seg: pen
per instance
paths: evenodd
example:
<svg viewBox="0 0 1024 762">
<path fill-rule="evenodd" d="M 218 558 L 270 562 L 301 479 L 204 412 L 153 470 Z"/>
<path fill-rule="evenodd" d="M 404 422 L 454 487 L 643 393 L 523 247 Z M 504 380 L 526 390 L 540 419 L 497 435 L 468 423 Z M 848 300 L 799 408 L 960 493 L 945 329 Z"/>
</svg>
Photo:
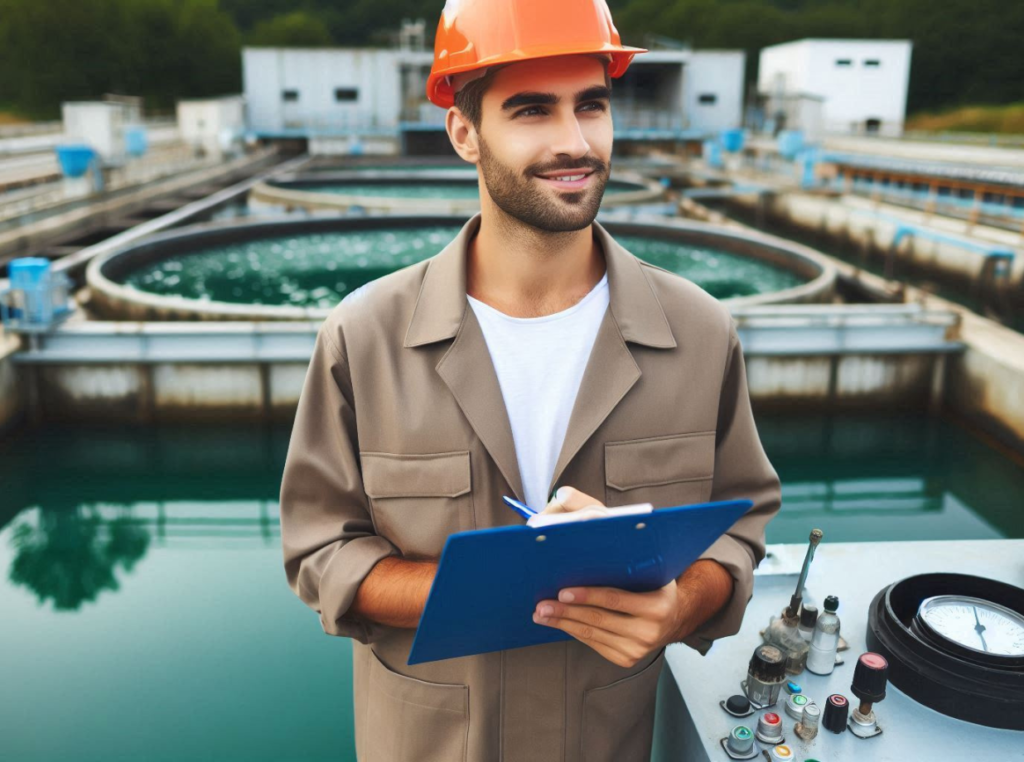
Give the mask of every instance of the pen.
<svg viewBox="0 0 1024 762">
<path fill-rule="evenodd" d="M 507 496 L 503 496 L 502 498 L 505 503 L 523 518 L 528 520 L 532 517 L 538 513 L 530 508 L 530 507 L 514 498 Z"/>
</svg>

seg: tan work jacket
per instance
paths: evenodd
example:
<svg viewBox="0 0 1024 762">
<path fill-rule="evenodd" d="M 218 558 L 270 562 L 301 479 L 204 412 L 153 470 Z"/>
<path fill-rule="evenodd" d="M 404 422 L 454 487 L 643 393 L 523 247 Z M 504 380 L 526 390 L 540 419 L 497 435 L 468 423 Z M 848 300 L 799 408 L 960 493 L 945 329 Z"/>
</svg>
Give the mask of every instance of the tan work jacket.
<svg viewBox="0 0 1024 762">
<path fill-rule="evenodd" d="M 319 613 L 325 633 L 354 639 L 354 699 L 357 754 L 362 762 L 641 762 L 650 756 L 656 685 L 665 658 L 663 649 L 630 668 L 616 666 L 576 640 L 410 666 L 406 664 L 414 632 L 361 621 L 347 613 L 361 582 L 377 562 L 390 555 L 438 558 L 449 533 L 523 522 L 500 499 L 504 493 L 524 499 L 512 433 L 484 336 L 466 298 L 466 250 L 480 222 L 477 214 L 440 254 L 372 282 L 338 304 L 320 328 L 297 410 L 281 486 L 281 529 L 287 578 L 296 595 Z M 780 483 L 760 444 L 750 409 L 743 358 L 732 320 L 725 307 L 686 279 L 637 260 L 596 223 L 592 227 L 606 259 L 610 301 L 587 364 L 551 484 L 572 485 L 612 506 L 649 501 L 657 507 L 735 498 L 752 498 L 755 506 L 703 555 L 724 564 L 736 581 L 732 601 L 685 642 L 704 653 L 715 639 L 737 632 L 752 589 L 752 571 L 764 555 L 764 526 L 780 507 Z"/>
</svg>

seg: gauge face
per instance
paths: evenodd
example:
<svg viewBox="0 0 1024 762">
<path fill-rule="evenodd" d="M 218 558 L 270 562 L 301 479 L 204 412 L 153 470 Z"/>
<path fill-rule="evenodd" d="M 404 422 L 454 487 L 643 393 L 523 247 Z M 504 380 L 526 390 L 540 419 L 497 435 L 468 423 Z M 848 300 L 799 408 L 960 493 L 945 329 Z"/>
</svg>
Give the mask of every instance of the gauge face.
<svg viewBox="0 0 1024 762">
<path fill-rule="evenodd" d="M 991 656 L 1017 658 L 1024 657 L 1024 616 L 1002 606 L 977 598 L 955 595 L 942 595 L 925 599 L 920 605 L 918 617 L 933 633 L 966 649 Z"/>
</svg>

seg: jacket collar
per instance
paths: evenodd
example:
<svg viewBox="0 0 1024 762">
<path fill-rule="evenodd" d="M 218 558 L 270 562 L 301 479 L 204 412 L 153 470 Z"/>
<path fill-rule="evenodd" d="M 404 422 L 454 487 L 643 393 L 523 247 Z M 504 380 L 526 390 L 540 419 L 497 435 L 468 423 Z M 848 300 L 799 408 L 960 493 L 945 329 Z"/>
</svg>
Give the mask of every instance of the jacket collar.
<svg viewBox="0 0 1024 762">
<path fill-rule="evenodd" d="M 469 242 L 479 229 L 482 214 L 476 213 L 463 227 L 457 236 L 429 262 L 406 334 L 404 347 L 415 347 L 456 337 L 469 303 L 466 297 L 466 260 Z M 593 225 L 594 233 L 604 252 L 608 276 L 610 311 L 621 335 L 626 341 L 657 348 L 671 348 L 677 345 L 664 312 L 637 258 L 616 242 L 603 226 L 595 221 Z"/>
</svg>

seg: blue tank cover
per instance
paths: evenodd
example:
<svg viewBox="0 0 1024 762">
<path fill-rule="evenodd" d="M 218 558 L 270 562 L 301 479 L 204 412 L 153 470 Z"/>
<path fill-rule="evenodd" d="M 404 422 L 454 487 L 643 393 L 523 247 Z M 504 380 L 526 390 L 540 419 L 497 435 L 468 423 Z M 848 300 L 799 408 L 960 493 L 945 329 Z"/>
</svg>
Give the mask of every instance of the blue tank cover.
<svg viewBox="0 0 1024 762">
<path fill-rule="evenodd" d="M 720 142 L 725 151 L 732 153 L 742 151 L 745 140 L 744 130 L 737 128 L 723 130 L 720 134 Z"/>
<path fill-rule="evenodd" d="M 96 152 L 92 147 L 82 144 L 60 145 L 55 148 L 59 164 L 63 173 L 66 177 L 76 178 L 85 175 L 96 156 Z"/>
</svg>

